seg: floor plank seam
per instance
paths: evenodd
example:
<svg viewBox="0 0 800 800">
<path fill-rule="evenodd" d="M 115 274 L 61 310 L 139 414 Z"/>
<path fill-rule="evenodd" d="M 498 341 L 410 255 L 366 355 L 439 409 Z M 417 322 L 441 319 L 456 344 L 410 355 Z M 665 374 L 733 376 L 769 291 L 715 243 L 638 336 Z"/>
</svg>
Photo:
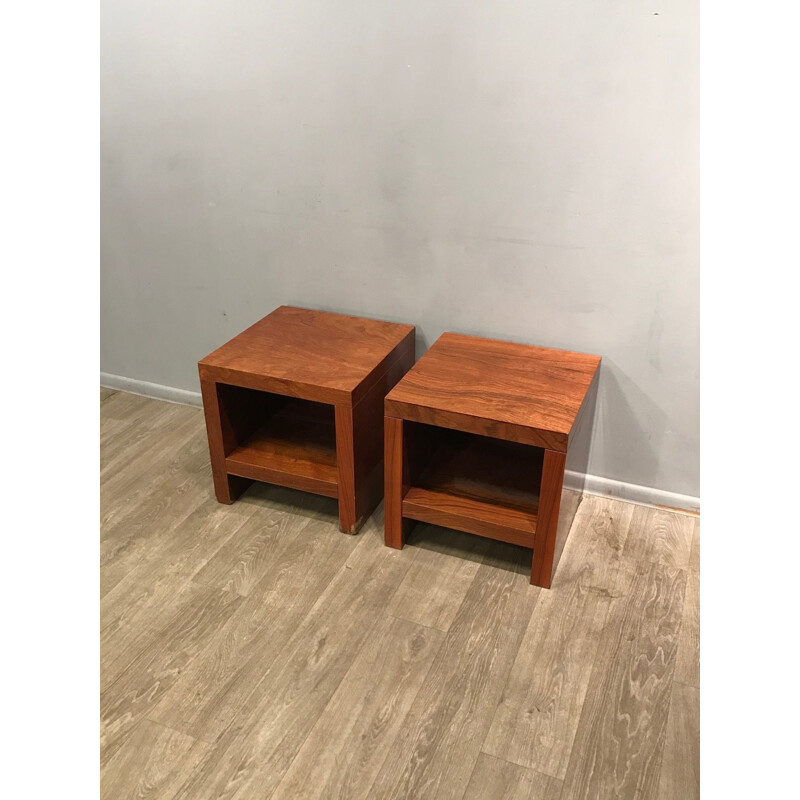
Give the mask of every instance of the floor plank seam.
<svg viewBox="0 0 800 800">
<path fill-rule="evenodd" d="M 393 619 L 415 625 L 425 629 L 445 634 L 449 632 L 449 626 L 447 629 L 443 628 L 439 628 L 431 625 L 427 625 L 416 620 L 409 619 L 405 617 L 399 616 L 395 613 L 390 612 L 386 612 L 388 616 Z"/>
<path fill-rule="evenodd" d="M 393 606 L 396 595 L 399 593 L 405 580 L 416 560 L 417 556 L 417 550 L 415 549 L 411 551 L 411 557 L 408 559 L 409 563 L 403 580 L 399 581 L 394 591 L 391 595 L 387 602 L 387 608 L 391 608 Z"/>
<path fill-rule="evenodd" d="M 527 766 L 527 765 L 499 755 L 485 751 L 482 746 L 479 753 L 484 755 L 504 762 L 514 766 L 519 767 L 535 774 L 541 775 L 547 778 L 557 781 L 561 784 L 565 783 L 563 779 L 559 777 L 535 768 Z"/>
<path fill-rule="evenodd" d="M 148 715 L 144 716 L 142 721 L 146 721 L 172 732 L 191 739 L 196 742 L 208 744 L 212 743 L 205 742 L 192 734 L 171 725 L 168 725 Z"/>
</svg>

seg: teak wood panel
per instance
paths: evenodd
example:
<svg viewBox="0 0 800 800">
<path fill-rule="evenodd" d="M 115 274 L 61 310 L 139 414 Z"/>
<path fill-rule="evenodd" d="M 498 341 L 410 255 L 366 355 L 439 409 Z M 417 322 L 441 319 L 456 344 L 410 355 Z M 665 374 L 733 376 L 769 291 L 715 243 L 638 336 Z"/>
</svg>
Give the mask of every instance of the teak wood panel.
<svg viewBox="0 0 800 800">
<path fill-rule="evenodd" d="M 409 460 L 409 489 L 405 492 L 402 505 L 403 517 L 448 527 L 528 547 L 533 546 L 538 504 L 538 494 L 541 469 L 541 450 L 512 442 L 413 423 L 405 422 L 403 428 L 408 430 L 408 443 L 417 453 L 416 460 Z"/>
<path fill-rule="evenodd" d="M 447 527 L 530 548 L 534 547 L 534 532 L 536 525 L 536 516 L 517 509 L 441 492 L 413 487 L 406 493 L 402 503 L 402 513 L 404 517 L 436 525 Z"/>
<path fill-rule="evenodd" d="M 543 454 L 541 449 L 493 438 L 411 423 L 407 423 L 411 443 L 425 444 L 424 463 L 420 457 L 412 468 L 411 485 L 421 488 L 518 510 L 536 518 L 539 500 L 538 496 Z"/>
<path fill-rule="evenodd" d="M 382 477 L 383 402 L 386 394 L 408 370 L 413 363 L 413 351 L 406 348 L 374 383 L 362 399 L 353 407 L 338 405 L 336 409 L 336 431 L 338 474 L 340 490 L 340 529 L 345 532 L 355 532 L 380 501 L 383 492 Z"/>
<path fill-rule="evenodd" d="M 389 323 L 282 306 L 199 363 L 215 489 L 218 501 L 231 504 L 253 479 L 338 498 L 341 530 L 353 534 L 381 499 L 381 477 L 383 398 L 414 362 L 414 326 Z M 323 409 L 323 413 L 293 415 L 295 407 Z"/>
<path fill-rule="evenodd" d="M 595 373 L 571 432 L 564 462 L 564 471 L 561 481 L 561 498 L 558 505 L 558 516 L 556 525 L 554 542 L 545 546 L 549 549 L 552 545 L 552 560 L 548 556 L 542 566 L 547 570 L 538 576 L 537 584 L 549 588 L 552 584 L 552 578 L 560 559 L 577 512 L 582 500 L 587 472 L 596 402 L 599 373 Z M 539 533 L 544 537 L 543 528 Z"/>
<path fill-rule="evenodd" d="M 545 451 L 542 473 L 541 483 L 539 513 L 532 564 L 531 583 L 546 588 L 550 588 L 555 553 L 564 476 L 565 454 L 554 451 Z"/>
<path fill-rule="evenodd" d="M 214 486 L 217 500 L 221 503 L 230 504 L 250 485 L 251 480 L 237 476 L 227 475 L 226 456 L 236 448 L 238 444 L 234 421 L 236 417 L 231 415 L 229 405 L 230 396 L 224 385 L 201 377 L 201 388 Z"/>
<path fill-rule="evenodd" d="M 564 487 L 566 453 L 546 450 L 440 430 L 441 441 L 437 442 L 437 429 L 392 417 L 385 416 L 385 542 L 389 547 L 402 548 L 410 528 L 409 519 L 451 528 L 533 549 L 531 584 L 550 588 L 553 573 L 581 499 L 581 493 Z M 424 456 L 431 461 L 422 466 L 410 457 L 411 444 L 422 439 L 428 445 Z"/>
<path fill-rule="evenodd" d="M 390 416 L 502 438 L 555 450 L 566 451 L 572 428 L 600 362 L 601 357 L 450 333 L 444 333 L 386 398 L 385 413 Z"/>
<path fill-rule="evenodd" d="M 285 460 L 271 456 L 259 462 L 257 451 L 237 451 L 226 459 L 226 466 L 229 476 L 236 476 L 246 479 L 264 482 L 313 493 L 332 498 L 338 498 L 339 486 L 336 467 L 331 468 L 312 462 L 301 462 L 296 459 Z"/>
<path fill-rule="evenodd" d="M 566 434 L 545 432 L 500 421 L 471 416 L 455 411 L 443 411 L 414 404 L 409 404 L 387 399 L 386 412 L 393 416 L 417 423 L 472 433 L 543 448 L 558 450 L 566 450 L 568 439 Z"/>
<path fill-rule="evenodd" d="M 545 455 L 534 475 L 524 460 L 510 453 L 498 463 L 491 463 L 489 448 L 475 460 L 467 478 L 458 476 L 465 460 L 440 451 L 433 455 L 427 481 L 405 465 L 396 468 L 387 463 L 386 485 L 394 500 L 387 503 L 386 543 L 400 548 L 408 517 L 534 548 L 530 583 L 549 588 L 582 496 L 597 395 L 600 357 L 447 333 L 443 334 L 388 395 L 384 404 L 386 417 L 402 421 L 387 424 L 387 435 L 404 442 L 406 429 L 427 428 L 434 440 L 443 428 L 473 434 Z M 396 448 L 395 458 L 408 459 L 408 444 Z"/>
<path fill-rule="evenodd" d="M 281 306 L 199 362 L 200 378 L 249 388 L 333 404 L 355 404 L 367 394 L 376 380 L 385 373 L 398 356 L 414 350 L 414 326 L 305 309 Z"/>
<path fill-rule="evenodd" d="M 408 458 L 404 451 L 407 446 L 404 440 L 403 420 L 385 416 L 384 463 L 385 479 L 385 544 L 390 547 L 399 549 L 403 547 L 404 539 L 412 524 L 403 519 L 402 508 L 403 499 L 408 490 Z"/>
<path fill-rule="evenodd" d="M 456 475 L 449 483 L 442 474 L 438 489 L 417 486 L 409 468 L 408 449 L 404 427 L 408 423 L 392 417 L 385 417 L 385 475 L 386 495 L 385 518 L 385 542 L 390 547 L 401 548 L 409 531 L 409 519 L 452 528 L 533 549 L 530 583 L 550 589 L 553 574 L 581 499 L 581 493 L 564 487 L 566 454 L 556 451 L 545 451 L 541 471 L 533 476 L 539 483 L 538 504 L 511 503 L 498 492 L 494 498 L 479 487 L 478 496 L 443 490 L 446 486 L 459 483 Z"/>
<path fill-rule="evenodd" d="M 226 458 L 226 468 L 229 474 L 277 484 L 334 498 L 338 496 L 338 485 L 334 419 L 334 409 L 328 406 L 260 393 L 267 401 L 261 407 L 266 410 L 266 419 L 251 432 L 244 434 L 243 440 Z"/>
</svg>

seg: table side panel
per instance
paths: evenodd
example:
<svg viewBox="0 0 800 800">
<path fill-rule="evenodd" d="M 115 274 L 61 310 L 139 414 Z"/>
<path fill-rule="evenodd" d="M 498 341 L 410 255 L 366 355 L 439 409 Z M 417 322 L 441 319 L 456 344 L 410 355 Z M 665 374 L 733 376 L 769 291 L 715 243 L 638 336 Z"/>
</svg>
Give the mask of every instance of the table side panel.
<svg viewBox="0 0 800 800">
<path fill-rule="evenodd" d="M 412 327 L 410 331 L 398 345 L 389 352 L 386 356 L 357 387 L 352 394 L 351 401 L 354 405 L 359 403 L 372 392 L 378 383 L 381 387 L 381 417 L 383 413 L 383 400 L 385 396 L 413 366 L 415 357 L 415 328 Z"/>
<path fill-rule="evenodd" d="M 383 493 L 382 474 L 384 426 L 384 397 L 411 367 L 414 361 L 414 336 L 404 345 L 397 357 L 371 387 L 368 392 L 353 408 L 354 440 L 354 458 L 356 497 L 356 518 L 364 519 L 371 514 L 379 502 Z"/>
</svg>

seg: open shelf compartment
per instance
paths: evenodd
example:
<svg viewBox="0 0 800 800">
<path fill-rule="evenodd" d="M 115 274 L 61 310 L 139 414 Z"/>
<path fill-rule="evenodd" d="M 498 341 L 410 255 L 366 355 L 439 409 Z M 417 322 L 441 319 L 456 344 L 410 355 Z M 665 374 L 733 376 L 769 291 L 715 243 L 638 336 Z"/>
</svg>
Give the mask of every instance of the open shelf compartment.
<svg viewBox="0 0 800 800">
<path fill-rule="evenodd" d="M 403 498 L 402 515 L 410 519 L 445 526 L 532 548 L 538 512 L 543 456 L 543 450 L 527 445 L 406 421 L 408 442 L 408 490 Z"/>
<path fill-rule="evenodd" d="M 235 422 L 233 440 L 226 443 L 226 470 L 228 474 L 285 486 L 336 498 L 338 494 L 338 479 L 334 408 L 330 405 L 228 385 L 220 385 L 219 390 L 226 393 L 225 406 L 231 410 L 230 419 Z"/>
</svg>

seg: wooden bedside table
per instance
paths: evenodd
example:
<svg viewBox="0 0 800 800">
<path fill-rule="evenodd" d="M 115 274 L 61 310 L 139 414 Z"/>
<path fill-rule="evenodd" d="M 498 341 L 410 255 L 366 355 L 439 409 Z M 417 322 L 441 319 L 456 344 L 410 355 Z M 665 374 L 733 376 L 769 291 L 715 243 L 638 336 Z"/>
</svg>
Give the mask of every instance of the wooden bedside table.
<svg viewBox="0 0 800 800">
<path fill-rule="evenodd" d="M 533 548 L 531 583 L 548 588 L 581 497 L 588 458 L 600 357 L 445 332 L 387 396 L 385 402 L 385 544 L 400 549 L 414 519 Z M 571 480 L 564 486 L 565 470 Z"/>
<path fill-rule="evenodd" d="M 338 498 L 340 530 L 353 534 L 381 499 L 381 478 L 383 398 L 414 362 L 415 339 L 413 326 L 285 306 L 280 307 L 199 362 L 199 369 L 215 492 L 220 503 L 231 503 L 254 479 Z"/>
</svg>

